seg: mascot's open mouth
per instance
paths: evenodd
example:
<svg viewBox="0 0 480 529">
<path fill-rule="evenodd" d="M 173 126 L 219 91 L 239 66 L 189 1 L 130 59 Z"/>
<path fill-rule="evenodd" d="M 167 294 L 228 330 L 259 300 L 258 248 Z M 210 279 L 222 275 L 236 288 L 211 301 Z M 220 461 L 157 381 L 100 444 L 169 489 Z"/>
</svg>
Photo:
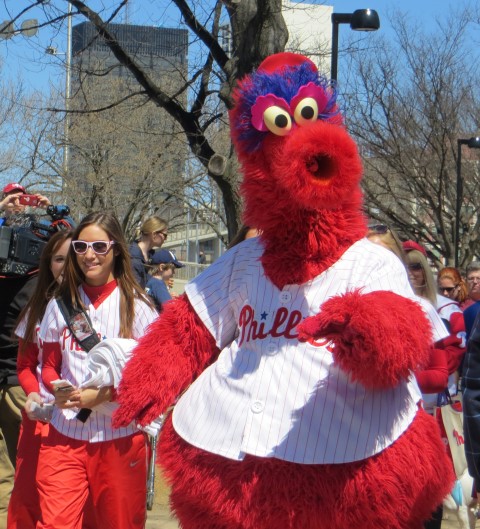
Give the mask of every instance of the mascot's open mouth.
<svg viewBox="0 0 480 529">
<path fill-rule="evenodd" d="M 310 157 L 306 160 L 305 164 L 306 170 L 310 173 L 314 180 L 320 181 L 324 182 L 329 180 L 335 175 L 337 166 L 333 158 L 327 155 L 317 155 Z"/>
</svg>

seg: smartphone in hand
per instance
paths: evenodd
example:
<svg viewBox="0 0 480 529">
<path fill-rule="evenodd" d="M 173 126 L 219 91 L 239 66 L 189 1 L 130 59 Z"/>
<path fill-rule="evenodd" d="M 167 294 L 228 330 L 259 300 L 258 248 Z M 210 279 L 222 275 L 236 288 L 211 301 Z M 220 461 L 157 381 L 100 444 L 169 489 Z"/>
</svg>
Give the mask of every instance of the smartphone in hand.
<svg viewBox="0 0 480 529">
<path fill-rule="evenodd" d="M 75 388 L 74 387 L 70 382 L 66 380 L 59 379 L 51 382 L 55 392 L 60 391 L 64 391 L 68 392 L 73 390 Z"/>
<path fill-rule="evenodd" d="M 30 206 L 34 207 L 38 206 L 39 202 L 39 200 L 37 196 L 28 194 L 22 194 L 18 196 L 19 203 L 26 206 Z"/>
</svg>

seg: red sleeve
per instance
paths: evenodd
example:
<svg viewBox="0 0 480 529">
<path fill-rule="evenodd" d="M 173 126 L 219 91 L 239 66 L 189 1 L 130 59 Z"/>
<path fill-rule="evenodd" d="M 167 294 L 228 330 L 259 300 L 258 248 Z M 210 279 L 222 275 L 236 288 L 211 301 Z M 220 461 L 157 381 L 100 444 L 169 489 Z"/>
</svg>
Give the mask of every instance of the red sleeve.
<svg viewBox="0 0 480 529">
<path fill-rule="evenodd" d="M 433 348 L 432 346 L 429 364 L 423 369 L 414 373 L 421 391 L 426 394 L 433 393 L 437 393 L 442 391 L 447 387 L 449 374 L 447 360 L 447 353 L 445 349 Z"/>
<path fill-rule="evenodd" d="M 41 374 L 44 383 L 49 392 L 53 394 L 54 392 L 51 382 L 61 378 L 62 353 L 61 352 L 60 345 L 56 342 L 53 343 L 45 342 L 43 344 L 43 362 Z"/>
<path fill-rule="evenodd" d="M 448 369 L 450 374 L 454 373 L 459 367 L 466 351 L 466 347 L 464 347 L 464 336 L 457 334 L 451 334 L 436 344 L 446 351 L 447 357 Z"/>
<path fill-rule="evenodd" d="M 39 384 L 36 371 L 38 363 L 38 353 L 39 353 L 37 344 L 30 342 L 26 343 L 19 337 L 19 351 L 17 357 L 17 373 L 20 384 L 27 396 L 31 393 L 39 391 Z"/>
</svg>

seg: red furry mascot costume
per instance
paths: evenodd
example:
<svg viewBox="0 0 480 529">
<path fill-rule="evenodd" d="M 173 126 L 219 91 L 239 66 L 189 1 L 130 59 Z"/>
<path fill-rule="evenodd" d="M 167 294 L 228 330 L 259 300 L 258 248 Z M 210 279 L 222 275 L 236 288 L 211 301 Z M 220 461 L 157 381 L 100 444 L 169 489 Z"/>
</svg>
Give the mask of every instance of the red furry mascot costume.
<svg viewBox="0 0 480 529">
<path fill-rule="evenodd" d="M 252 75 L 246 77 L 235 91 L 231 122 L 232 135 L 243 169 L 244 222 L 261 230 L 261 236 L 235 246 L 187 286 L 184 295 L 168 303 L 127 364 L 119 391 L 120 407 L 115 417 L 117 427 L 134 420 L 143 425 L 159 416 L 180 397 L 160 439 L 159 461 L 171 486 L 171 505 L 183 529 L 343 529 L 352 526 L 367 529 L 420 529 L 450 489 L 454 477 L 434 420 L 418 407 L 419 397 L 410 373 L 427 362 L 432 332 L 423 311 L 415 301 L 403 267 L 393 254 L 367 240 L 360 187 L 362 168 L 356 145 L 344 128 L 335 100 L 335 90 L 321 78 L 312 62 L 300 55 L 285 53 L 268 57 Z"/>
</svg>

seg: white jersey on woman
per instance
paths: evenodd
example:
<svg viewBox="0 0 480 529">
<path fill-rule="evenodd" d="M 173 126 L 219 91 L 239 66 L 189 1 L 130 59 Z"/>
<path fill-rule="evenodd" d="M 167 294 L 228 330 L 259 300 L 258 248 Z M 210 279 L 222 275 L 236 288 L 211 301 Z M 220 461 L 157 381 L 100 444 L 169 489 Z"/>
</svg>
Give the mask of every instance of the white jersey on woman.
<svg viewBox="0 0 480 529">
<path fill-rule="evenodd" d="M 68 328 L 55 299 L 48 304 L 41 326 L 39 334 L 39 341 L 47 343 L 59 343 L 62 354 L 62 367 L 61 378 L 69 381 L 76 387 L 80 386 L 88 374 L 87 365 L 87 353 L 78 344 Z M 51 423 L 59 432 L 71 438 L 92 442 L 102 442 L 130 435 L 139 431 L 133 423 L 125 428 L 113 429 L 111 423 L 111 418 L 93 410 L 90 416 L 84 424 L 75 417 L 79 409 L 61 409 L 55 408 Z M 87 312 L 95 329 L 101 340 L 118 337 L 120 330 L 120 292 L 118 286 L 96 309 L 90 302 L 82 287 L 79 287 L 81 300 L 87 308 Z M 135 304 L 135 316 L 132 329 L 132 338 L 137 340 L 144 335 L 147 327 L 159 315 L 143 301 L 136 299 Z"/>
<path fill-rule="evenodd" d="M 263 457 L 272 457 L 305 464 L 338 463 L 360 460 L 378 453 L 395 441 L 408 427 L 415 417 L 420 396 L 417 385 L 410 379 L 390 389 L 367 389 L 333 363 L 332 343 L 322 340 L 312 343 L 298 342 L 296 327 L 304 318 L 317 314 L 321 305 L 329 298 L 360 288 L 365 293 L 380 290 L 387 290 L 414 299 L 405 269 L 393 253 L 364 239 L 351 246 L 334 265 L 315 278 L 301 285 L 291 284 L 280 290 L 266 278 L 260 260 L 263 250 L 259 238 L 253 238 L 231 249 L 186 287 L 186 293 L 193 307 L 212 335 L 221 351 L 217 361 L 205 370 L 180 399 L 173 412 L 173 425 L 178 434 L 194 446 L 233 459 L 241 460 L 248 454 Z"/>
<path fill-rule="evenodd" d="M 37 323 L 35 328 L 34 337 L 34 341 L 38 348 L 38 362 L 36 366 L 36 375 L 38 380 L 39 386 L 39 394 L 42 399 L 43 403 L 49 403 L 54 401 L 54 397 L 47 389 L 44 384 L 41 376 L 42 358 L 42 350 L 38 342 L 38 334 L 40 327 L 40 323 Z M 15 335 L 23 340 L 25 338 L 28 313 L 20 322 L 17 326 L 15 330 Z"/>
</svg>

